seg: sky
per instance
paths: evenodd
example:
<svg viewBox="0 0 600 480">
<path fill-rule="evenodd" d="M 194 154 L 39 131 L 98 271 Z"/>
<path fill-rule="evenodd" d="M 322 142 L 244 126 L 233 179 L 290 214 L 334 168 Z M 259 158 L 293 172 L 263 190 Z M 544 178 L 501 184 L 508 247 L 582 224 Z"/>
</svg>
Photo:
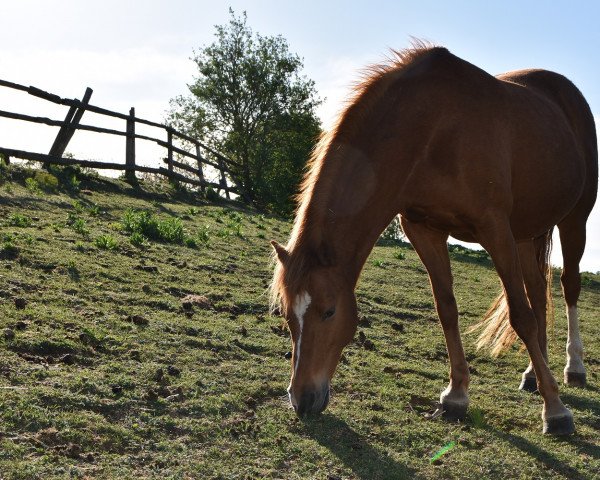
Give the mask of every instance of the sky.
<svg viewBox="0 0 600 480">
<path fill-rule="evenodd" d="M 598 122 L 600 118 L 600 63 L 597 59 L 600 45 L 600 2 L 580 1 L 559 2 L 527 1 L 418 1 L 286 0 L 211 1 L 199 0 L 105 0 L 98 2 L 63 0 L 0 0 L 0 79 L 31 85 L 70 98 L 81 98 L 87 85 L 95 90 L 90 103 L 124 113 L 135 107 L 137 116 L 157 121 L 163 121 L 171 98 L 185 93 L 195 74 L 192 52 L 212 43 L 216 26 L 228 22 L 230 6 L 236 13 L 247 12 L 249 26 L 262 35 L 284 35 L 293 51 L 303 58 L 305 75 L 315 81 L 319 94 L 324 101 L 318 112 L 325 129 L 331 125 L 351 86 L 365 65 L 381 61 L 391 48 L 401 49 L 410 45 L 411 36 L 445 46 L 457 55 L 493 74 L 530 67 L 554 70 L 569 77 L 585 95 Z M 52 144 L 58 129 L 0 118 L 0 146 L 46 153 Z M 78 131 L 68 149 L 75 157 L 124 162 L 124 139 Z M 67 109 L 0 87 L 0 109 L 59 119 L 64 119 Z M 583 270 L 600 271 L 600 212 L 596 208 L 588 224 L 588 244 L 582 264 Z M 160 148 L 138 142 L 136 149 L 142 163 L 156 166 L 165 153 Z M 124 128 L 120 123 L 87 112 L 81 122 L 114 128 Z M 560 250 L 556 245 L 553 256 L 553 264 L 561 265 Z M 138 131 L 155 136 L 162 132 L 148 129 Z"/>
</svg>

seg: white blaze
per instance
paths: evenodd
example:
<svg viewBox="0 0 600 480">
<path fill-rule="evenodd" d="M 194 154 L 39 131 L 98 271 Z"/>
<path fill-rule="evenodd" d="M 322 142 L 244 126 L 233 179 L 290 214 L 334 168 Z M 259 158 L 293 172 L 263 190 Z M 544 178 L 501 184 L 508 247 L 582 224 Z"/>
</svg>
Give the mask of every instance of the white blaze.
<svg viewBox="0 0 600 480">
<path fill-rule="evenodd" d="M 311 302 L 311 298 L 309 294 L 305 291 L 296 297 L 293 306 L 293 311 L 297 318 L 299 327 L 298 331 L 298 335 L 296 344 L 295 361 L 294 373 L 295 375 L 298 366 L 300 355 L 301 340 L 302 332 L 303 328 L 304 316 Z"/>
<path fill-rule="evenodd" d="M 577 310 L 577 306 L 567 307 L 568 329 L 568 336 L 566 349 L 567 357 L 567 363 L 564 371 L 580 373 L 585 373 L 585 368 L 583 364 L 583 347 L 580 335 Z"/>
</svg>

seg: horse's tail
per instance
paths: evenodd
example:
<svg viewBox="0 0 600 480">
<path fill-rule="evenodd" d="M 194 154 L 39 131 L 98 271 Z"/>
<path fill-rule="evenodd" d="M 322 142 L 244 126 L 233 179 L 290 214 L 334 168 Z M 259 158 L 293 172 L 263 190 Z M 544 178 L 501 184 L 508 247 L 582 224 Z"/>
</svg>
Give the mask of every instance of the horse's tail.
<svg viewBox="0 0 600 480">
<path fill-rule="evenodd" d="M 478 349 L 489 347 L 492 356 L 497 356 L 506 350 L 517 340 L 518 336 L 510 324 L 508 306 L 504 289 L 494 301 L 485 315 L 482 321 L 470 328 L 469 332 L 483 329 L 478 338 L 476 345 Z M 547 287 L 546 292 L 546 307 L 548 325 L 553 326 L 553 305 L 551 292 L 552 286 L 552 270 L 550 260 L 550 256 L 552 248 L 552 229 L 547 234 L 535 241 L 538 258 L 537 259 L 540 270 L 546 280 Z"/>
</svg>

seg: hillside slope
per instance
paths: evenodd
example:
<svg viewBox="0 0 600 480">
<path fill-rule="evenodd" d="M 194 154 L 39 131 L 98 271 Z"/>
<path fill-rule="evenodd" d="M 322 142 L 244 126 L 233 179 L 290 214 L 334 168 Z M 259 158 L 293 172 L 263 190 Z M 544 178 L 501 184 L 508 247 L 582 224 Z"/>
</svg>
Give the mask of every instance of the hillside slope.
<svg viewBox="0 0 600 480">
<path fill-rule="evenodd" d="M 117 180 L 87 179 L 70 192 L 45 193 L 26 180 L 27 171 L 0 185 L 0 479 L 109 478 L 283 478 L 287 479 L 516 478 L 600 478 L 600 277 L 586 273 L 580 311 L 590 386 L 584 390 L 561 387 L 563 401 L 574 411 L 578 433 L 564 440 L 541 436 L 540 397 L 519 392 L 517 387 L 528 358 L 516 348 L 497 360 L 473 349 L 473 336 L 464 337 L 472 374 L 470 418 L 462 424 L 427 418 L 447 381 L 448 364 L 442 332 L 436 320 L 426 272 L 408 244 L 377 246 L 369 259 L 358 287 L 361 338 L 348 347 L 333 382 L 333 399 L 325 414 L 303 422 L 295 418 L 284 394 L 289 380 L 289 338 L 279 319 L 268 316 L 266 290 L 271 274 L 269 238 L 285 242 L 291 225 L 230 204 L 213 205 L 187 194 L 148 185 L 137 190 Z M 500 287 L 486 254 L 453 248 L 452 257 L 462 330 L 480 319 Z M 562 379 L 566 328 L 559 286 L 555 280 L 556 323 L 550 350 L 551 367 L 557 378 Z M 450 449 L 435 463 L 429 460 L 446 445 Z"/>
</svg>

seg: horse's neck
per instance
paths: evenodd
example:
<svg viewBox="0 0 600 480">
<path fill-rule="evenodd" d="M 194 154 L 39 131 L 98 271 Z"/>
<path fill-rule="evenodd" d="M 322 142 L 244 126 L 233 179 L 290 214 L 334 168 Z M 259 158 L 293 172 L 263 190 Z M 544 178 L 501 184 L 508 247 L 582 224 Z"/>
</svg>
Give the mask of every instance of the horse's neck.
<svg viewBox="0 0 600 480">
<path fill-rule="evenodd" d="M 356 276 L 356 280 L 377 239 L 398 212 L 394 205 L 379 192 L 380 187 L 373 166 L 368 162 L 360 164 L 350 162 L 336 172 L 335 180 L 324 178 L 316 182 L 310 199 L 303 212 L 302 224 L 296 243 L 313 251 Z"/>
</svg>

